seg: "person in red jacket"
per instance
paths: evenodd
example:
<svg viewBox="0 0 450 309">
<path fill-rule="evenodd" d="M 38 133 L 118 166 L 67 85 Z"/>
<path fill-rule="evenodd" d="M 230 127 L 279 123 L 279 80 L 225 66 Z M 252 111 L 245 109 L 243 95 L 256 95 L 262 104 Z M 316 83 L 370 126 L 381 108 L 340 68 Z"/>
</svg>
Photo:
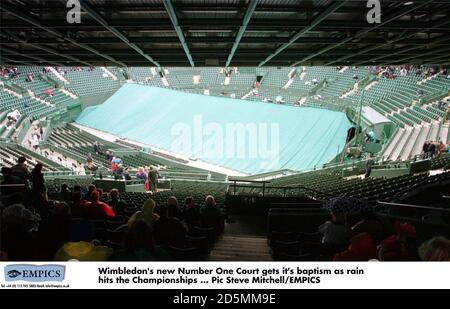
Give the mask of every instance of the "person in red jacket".
<svg viewBox="0 0 450 309">
<path fill-rule="evenodd" d="M 115 217 L 115 214 L 113 208 L 109 205 L 105 203 L 100 201 L 100 195 L 98 191 L 93 191 L 91 195 L 92 202 L 88 202 L 84 205 L 86 212 L 86 216 L 91 219 L 104 219 L 112 217 Z"/>
<path fill-rule="evenodd" d="M 377 258 L 377 250 L 371 235 L 367 233 L 361 233 L 354 236 L 351 240 L 350 247 L 349 245 L 348 249 L 335 255 L 333 261 L 366 261 Z"/>
</svg>

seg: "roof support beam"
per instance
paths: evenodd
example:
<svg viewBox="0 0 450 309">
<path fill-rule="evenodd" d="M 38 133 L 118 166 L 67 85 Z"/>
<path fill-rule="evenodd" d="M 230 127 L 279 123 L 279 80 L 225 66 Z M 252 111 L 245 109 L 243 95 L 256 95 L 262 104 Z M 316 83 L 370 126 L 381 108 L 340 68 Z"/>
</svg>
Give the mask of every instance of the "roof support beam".
<svg viewBox="0 0 450 309">
<path fill-rule="evenodd" d="M 369 28 L 362 30 L 358 31 L 355 35 L 345 38 L 341 42 L 331 45 L 320 50 L 318 52 L 306 57 L 290 66 L 296 66 L 302 64 L 302 63 L 311 59 L 326 52 L 349 42 L 353 40 L 357 39 L 378 28 L 384 25 L 416 10 L 434 1 L 432 0 L 428 0 L 428 1 L 414 5 L 409 6 L 404 8 L 393 14 L 391 14 L 386 18 L 384 18 L 382 22 L 375 25 Z"/>
<path fill-rule="evenodd" d="M 320 23 L 330 15 L 342 6 L 347 0 L 340 0 L 335 2 L 331 5 L 324 11 L 314 18 L 311 24 L 301 30 L 291 37 L 288 42 L 278 47 L 276 51 L 267 57 L 264 61 L 260 62 L 258 66 L 260 67 L 262 66 L 280 53 L 295 42 L 306 33 L 312 29 Z"/>
<path fill-rule="evenodd" d="M 68 55 L 62 54 L 55 50 L 51 48 L 30 43 L 27 41 L 21 39 L 7 30 L 4 30 L 5 35 L 24 45 L 32 47 L 36 49 L 42 50 L 49 53 L 77 62 L 90 66 L 91 64 L 87 62 L 81 60 L 75 57 Z M 23 52 L 22 55 L 24 55 Z"/>
<path fill-rule="evenodd" d="M 236 36 L 236 39 L 231 50 L 225 65 L 227 67 L 229 66 L 232 60 L 241 40 L 247 28 L 247 26 L 258 4 L 259 0 L 250 0 L 244 16 L 242 26 L 240 27 Z"/>
<path fill-rule="evenodd" d="M 355 53 L 353 53 L 349 52 L 349 55 L 345 56 L 329 62 L 324 65 L 331 65 L 337 62 L 340 62 L 348 59 L 358 55 L 364 54 L 371 51 L 375 50 L 381 47 L 387 46 L 400 41 L 414 37 L 414 35 L 427 31 L 438 28 L 447 24 L 450 24 L 450 20 L 447 18 L 445 18 L 435 23 L 430 27 L 416 31 L 413 32 L 405 36 L 404 34 L 406 31 L 400 35 L 396 38 L 387 42 L 384 44 L 376 45 L 369 47 L 366 48 Z"/>
<path fill-rule="evenodd" d="M 26 22 L 31 24 L 55 36 L 81 48 L 85 49 L 110 61 L 118 64 L 125 67 L 125 64 L 117 61 L 113 58 L 106 55 L 100 53 L 94 49 L 86 45 L 81 44 L 70 38 L 66 37 L 60 32 L 49 27 L 45 26 L 38 20 L 31 16 L 25 14 L 17 9 L 6 4 L 2 4 L 2 10 L 3 10 L 16 17 L 25 21 Z"/>
<path fill-rule="evenodd" d="M 423 58 L 427 56 L 442 52 L 442 57 L 449 57 L 448 51 L 449 53 L 449 48 L 450 47 L 447 46 L 443 47 L 426 52 L 420 55 L 417 55 L 405 57 L 398 59 L 388 64 L 398 63 L 402 63 L 405 61 L 411 60 L 417 58 Z M 435 56 L 437 57 L 433 57 L 433 58 L 437 58 L 441 56 Z M 450 40 L 450 38 L 446 37 L 448 38 L 445 39 Z"/>
<path fill-rule="evenodd" d="M 130 42 L 129 39 L 118 30 L 114 27 L 109 26 L 105 19 L 102 17 L 89 6 L 84 0 L 80 0 L 80 4 L 82 8 L 88 15 L 94 19 L 104 27 L 120 39 L 130 47 L 140 54 L 149 61 L 155 65 L 159 68 L 160 64 L 153 59 L 153 58 L 148 55 L 139 47 L 135 44 Z M 124 63 L 123 66 L 127 66 Z"/>
<path fill-rule="evenodd" d="M 399 50 L 396 50 L 392 52 L 388 55 L 381 55 L 371 59 L 370 61 L 377 61 L 381 59 L 395 55 L 401 54 L 420 49 L 423 49 L 423 46 L 412 46 L 414 47 L 403 48 Z M 450 40 L 450 37 L 446 36 L 442 36 L 438 38 L 433 40 L 426 45 L 427 46 L 440 43 L 446 42 Z M 357 66 L 364 63 L 360 62 L 353 64 Z M 431 55 L 432 54 L 436 52 L 436 50 L 431 51 Z M 421 55 L 416 55 L 417 58 Z"/>
<path fill-rule="evenodd" d="M 35 61 L 46 64 L 51 64 L 59 66 L 64 66 L 64 65 L 58 62 L 54 62 L 48 61 L 47 60 L 36 56 L 28 55 L 22 53 L 18 51 L 8 48 L 2 47 L 2 51 L 11 54 L 21 56 L 25 58 L 31 59 Z"/>
<path fill-rule="evenodd" d="M 14 59 L 11 59 L 7 57 L 2 56 L 1 58 L 0 56 L 0 63 L 2 64 L 6 64 L 15 63 L 24 64 L 30 66 L 32 66 L 36 64 L 25 61 L 22 61 Z"/>
<path fill-rule="evenodd" d="M 164 5 L 173 25 L 181 44 L 186 55 L 191 66 L 192 67 L 194 67 L 194 63 L 188 46 L 185 40 L 185 38 L 180 26 L 179 25 L 178 19 L 174 8 L 172 4 L 172 0 L 166 0 L 162 2 L 164 3 Z"/>
</svg>

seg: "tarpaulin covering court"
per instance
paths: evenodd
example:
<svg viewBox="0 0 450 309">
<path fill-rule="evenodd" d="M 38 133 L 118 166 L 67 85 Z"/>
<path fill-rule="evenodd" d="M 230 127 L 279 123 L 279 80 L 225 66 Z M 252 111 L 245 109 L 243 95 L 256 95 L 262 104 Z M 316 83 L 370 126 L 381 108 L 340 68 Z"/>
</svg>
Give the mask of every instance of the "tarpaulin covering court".
<svg viewBox="0 0 450 309">
<path fill-rule="evenodd" d="M 78 117 L 77 123 L 122 137 L 220 166 L 252 174 L 282 169 L 304 170 L 319 166 L 335 157 L 342 149 L 345 143 L 347 131 L 351 124 L 344 113 L 312 108 L 291 106 L 193 94 L 168 89 L 135 84 L 125 84 L 117 92 L 101 105 L 88 108 Z"/>
</svg>

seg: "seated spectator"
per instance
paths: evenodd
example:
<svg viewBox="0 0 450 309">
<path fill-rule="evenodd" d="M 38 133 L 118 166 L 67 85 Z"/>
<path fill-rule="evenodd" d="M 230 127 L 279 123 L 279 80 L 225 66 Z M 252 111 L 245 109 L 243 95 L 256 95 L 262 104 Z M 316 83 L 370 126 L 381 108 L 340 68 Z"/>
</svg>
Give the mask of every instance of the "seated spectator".
<svg viewBox="0 0 450 309">
<path fill-rule="evenodd" d="M 102 147 L 100 143 L 97 141 L 95 141 L 94 146 L 94 152 L 95 154 L 99 154 L 102 155 L 103 153 Z"/>
<path fill-rule="evenodd" d="M 111 161 L 113 157 L 112 153 L 110 152 L 112 151 L 107 150 L 105 153 L 105 159 L 110 162 L 111 162 Z"/>
<path fill-rule="evenodd" d="M 167 207 L 161 209 L 166 210 L 161 212 L 160 217 L 153 225 L 154 229 L 154 236 L 157 244 L 165 246 L 184 247 L 185 242 L 186 230 L 182 222 L 178 218 L 174 217 L 169 217 L 168 214 Z"/>
<path fill-rule="evenodd" d="M 2 223 L 2 250 L 7 253 L 9 261 L 26 261 L 36 259 L 37 250 L 34 234 L 38 229 L 41 218 L 20 204 L 14 204 L 7 207 L 3 210 Z"/>
<path fill-rule="evenodd" d="M 167 207 L 168 217 L 174 217 L 180 219 L 178 220 L 182 220 L 183 219 L 182 212 L 179 206 L 177 198 L 173 196 L 172 196 L 168 198 L 167 203 Z"/>
<path fill-rule="evenodd" d="M 376 245 L 380 243 L 383 238 L 385 233 L 383 226 L 379 220 L 374 212 L 370 211 L 363 212 L 363 217 L 361 221 L 357 222 L 352 228 L 352 235 L 355 236 L 362 233 L 366 233 L 370 235 L 373 241 Z"/>
<path fill-rule="evenodd" d="M 205 200 L 205 205 L 200 209 L 200 213 L 201 225 L 204 227 L 214 227 L 216 231 L 217 235 L 223 233 L 224 229 L 224 219 L 223 215 L 221 211 L 217 206 L 214 197 L 210 195 L 208 195 Z"/>
<path fill-rule="evenodd" d="M 169 254 L 161 247 L 155 245 L 152 227 L 145 220 L 140 219 L 138 220 L 134 220 L 129 226 L 124 238 L 123 249 L 111 257 L 111 260 L 120 261 L 165 261 L 170 260 Z"/>
<path fill-rule="evenodd" d="M 64 202 L 55 205 L 48 219 L 40 225 L 39 234 L 39 256 L 44 260 L 49 260 L 53 259 L 55 252 L 65 243 L 70 240 L 70 231 L 71 219 L 70 208 L 68 204 Z"/>
<path fill-rule="evenodd" d="M 107 203 L 113 208 L 115 214 L 118 215 L 123 215 L 124 213 L 124 209 L 128 206 L 126 202 L 121 199 L 120 196 L 119 191 L 116 189 L 111 189 L 109 193 L 109 197 L 110 197 Z"/>
<path fill-rule="evenodd" d="M 377 258 L 377 250 L 374 242 L 370 234 L 366 233 L 361 233 L 352 237 L 349 247 L 346 250 L 335 255 L 333 259 L 335 261 L 366 261 Z"/>
<path fill-rule="evenodd" d="M 435 237 L 423 243 L 419 248 L 419 255 L 422 261 L 445 261 L 450 262 L 450 240 L 444 237 Z"/>
<path fill-rule="evenodd" d="M 71 195 L 72 201 L 71 199 L 70 210 L 73 218 L 81 218 L 85 217 L 85 211 L 84 204 L 82 201 L 82 195 L 80 191 L 74 191 Z"/>
<path fill-rule="evenodd" d="M 319 226 L 319 231 L 322 235 L 322 243 L 327 244 L 333 246 L 339 247 L 347 245 L 350 239 L 351 235 L 351 230 L 346 224 L 346 217 L 345 213 L 339 210 L 335 210 L 331 212 L 332 220 L 326 222 Z"/>
<path fill-rule="evenodd" d="M 85 207 L 87 217 L 91 219 L 107 219 L 105 218 L 115 217 L 115 214 L 112 208 L 112 207 L 105 203 L 100 201 L 100 195 L 98 191 L 94 191 L 91 195 L 92 201 L 86 203 L 84 207 Z"/>
<path fill-rule="evenodd" d="M 149 224 L 151 227 L 160 217 L 160 216 L 154 212 L 156 205 L 155 201 L 153 199 L 149 198 L 144 204 L 141 211 L 138 211 L 131 216 L 128 222 L 129 226 L 133 221 L 138 220 L 143 220 Z"/>
<path fill-rule="evenodd" d="M 45 182 L 44 177 L 42 173 L 43 166 L 41 163 L 37 163 L 31 173 L 31 177 L 33 192 L 40 194 L 45 191 Z"/>
<path fill-rule="evenodd" d="M 390 236 L 381 242 L 381 245 L 378 252 L 379 260 L 384 261 L 416 261 L 419 259 L 417 249 L 418 251 L 418 244 L 416 236 L 416 230 L 414 226 L 408 223 L 398 223 L 398 221 L 395 225 L 396 230 L 396 234 Z"/>
<path fill-rule="evenodd" d="M 195 226 L 200 226 L 201 222 L 200 212 L 200 208 L 198 204 L 197 205 L 192 197 L 187 197 L 185 200 L 185 205 L 183 211 L 183 217 L 185 222 L 189 229 L 190 229 Z"/>
<path fill-rule="evenodd" d="M 11 175 L 20 179 L 21 183 L 28 184 L 28 180 L 32 177 L 28 170 L 26 166 L 26 158 L 22 156 L 18 158 L 18 163 L 11 168 Z"/>
<path fill-rule="evenodd" d="M 93 201 L 92 196 L 92 194 L 95 190 L 96 192 L 96 186 L 94 184 L 90 184 L 88 187 L 88 189 L 84 197 L 85 200 L 89 201 Z"/>
<path fill-rule="evenodd" d="M 1 168 L 1 173 L 3 176 L 3 180 L 1 183 L 0 191 L 3 196 L 7 196 L 16 193 L 23 193 L 26 189 L 21 178 L 16 176 L 12 176 L 12 168 L 4 167 Z"/>
<path fill-rule="evenodd" d="M 72 200 L 72 194 L 69 189 L 67 184 L 65 183 L 64 182 L 61 186 L 59 196 L 60 200 L 64 201 L 68 203 L 70 203 Z"/>
</svg>

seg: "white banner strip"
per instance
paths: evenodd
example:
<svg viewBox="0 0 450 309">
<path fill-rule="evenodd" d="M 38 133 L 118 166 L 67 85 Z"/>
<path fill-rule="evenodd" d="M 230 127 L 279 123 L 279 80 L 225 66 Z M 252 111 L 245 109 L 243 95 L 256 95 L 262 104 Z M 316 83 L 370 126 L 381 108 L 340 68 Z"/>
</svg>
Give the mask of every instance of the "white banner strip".
<svg viewBox="0 0 450 309">
<path fill-rule="evenodd" d="M 299 289 L 415 289 L 426 289 L 449 288 L 450 263 L 446 262 L 366 262 L 362 263 L 310 262 L 301 263 L 297 262 L 92 262 L 12 263 L 2 262 L 0 269 L 0 288 L 55 288 L 98 289 L 110 288 L 133 289 L 143 288 L 160 289 Z"/>
</svg>

